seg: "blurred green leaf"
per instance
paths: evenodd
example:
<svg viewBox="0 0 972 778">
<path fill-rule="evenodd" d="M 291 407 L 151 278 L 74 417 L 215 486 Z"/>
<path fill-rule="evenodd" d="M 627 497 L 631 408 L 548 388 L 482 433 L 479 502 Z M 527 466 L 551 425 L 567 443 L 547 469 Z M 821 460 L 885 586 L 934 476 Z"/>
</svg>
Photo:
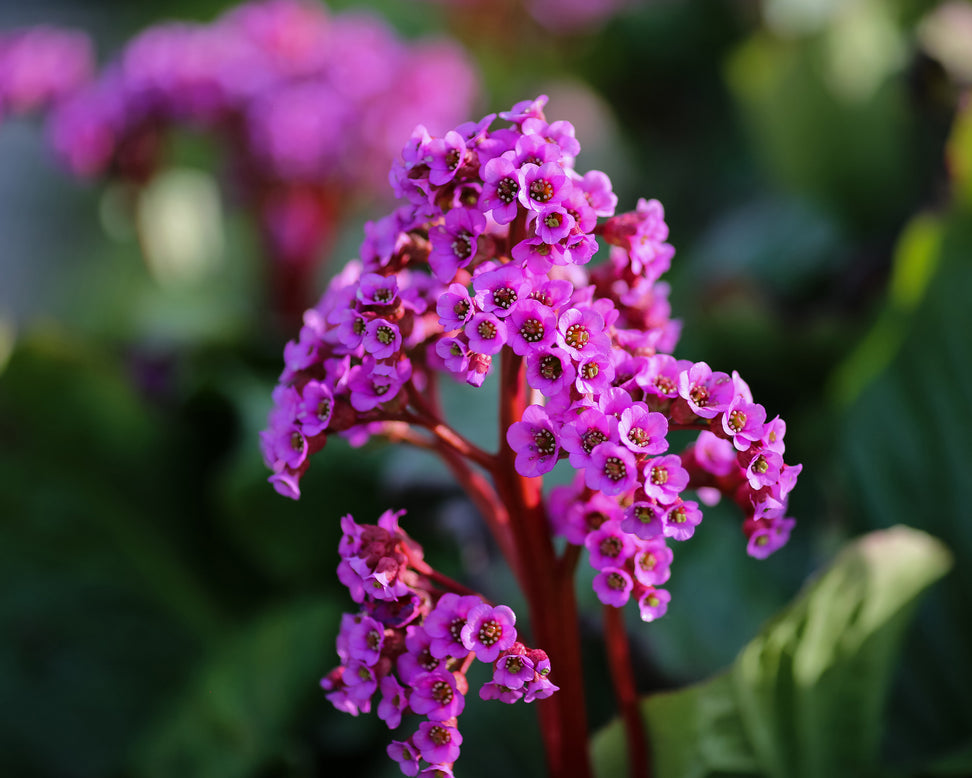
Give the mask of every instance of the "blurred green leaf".
<svg viewBox="0 0 972 778">
<path fill-rule="evenodd" d="M 949 570 L 950 554 L 942 544 L 924 533 L 900 527 L 864 536 L 844 550 L 831 565 L 791 606 L 769 623 L 743 651 L 727 673 L 685 690 L 651 696 L 641 705 L 655 759 L 655 774 L 661 778 L 745 774 L 784 776 L 859 776 L 877 773 L 882 717 L 894 657 L 919 595 Z M 623 727 L 616 721 L 597 736 L 593 752 L 599 775 L 623 775 Z"/>
<path fill-rule="evenodd" d="M 864 531 L 906 521 L 943 539 L 960 562 L 946 583 L 943 596 L 925 605 L 918 617 L 922 628 L 911 635 L 905 652 L 907 672 L 901 672 L 896 691 L 895 715 L 888 738 L 888 749 L 897 759 L 920 763 L 968 743 L 972 725 L 972 621 L 972 524 L 969 520 L 972 491 L 969 467 L 972 462 L 972 354 L 969 337 L 972 327 L 972 220 L 959 209 L 943 218 L 935 271 L 918 306 L 901 320 L 900 344 L 884 368 L 862 390 L 841 416 L 837 466 L 845 485 L 852 531 Z"/>
<path fill-rule="evenodd" d="M 860 59 L 864 51 L 852 35 L 838 35 L 835 29 L 798 41 L 779 40 L 767 33 L 757 33 L 740 46 L 727 61 L 727 80 L 741 110 L 755 150 L 763 157 L 765 169 L 785 186 L 815 200 L 850 225 L 868 228 L 884 224 L 890 214 L 898 215 L 911 201 L 911 192 L 923 161 L 917 158 L 910 144 L 911 123 L 903 80 L 891 77 L 897 69 L 893 56 L 869 76 L 864 88 L 857 84 L 848 88 L 842 79 L 864 73 L 863 66 L 841 64 L 841 58 Z M 883 20 L 881 4 L 867 3 L 868 10 Z"/>
<path fill-rule="evenodd" d="M 972 99 L 967 99 L 959 107 L 946 148 L 946 156 L 950 175 L 952 179 L 953 193 L 957 201 L 966 209 L 972 209 Z"/>
<path fill-rule="evenodd" d="M 340 616 L 339 605 L 331 602 L 295 602 L 266 613 L 227 641 L 226 646 L 211 657 L 180 703 L 144 737 L 135 757 L 135 774 L 142 776 L 198 775 L 213 778 L 253 775 L 271 759 L 287 751 L 289 729 L 310 696 L 318 692 L 317 681 L 330 668 L 327 664 Z"/>
</svg>

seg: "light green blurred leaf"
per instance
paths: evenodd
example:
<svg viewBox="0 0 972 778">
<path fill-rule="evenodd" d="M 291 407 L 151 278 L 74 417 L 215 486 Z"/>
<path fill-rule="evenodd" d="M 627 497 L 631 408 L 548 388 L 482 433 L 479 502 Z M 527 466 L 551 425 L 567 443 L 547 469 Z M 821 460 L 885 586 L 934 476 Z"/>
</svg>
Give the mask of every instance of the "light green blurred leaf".
<svg viewBox="0 0 972 778">
<path fill-rule="evenodd" d="M 950 568 L 950 554 L 940 542 L 921 532 L 899 527 L 865 536 L 845 549 L 823 574 L 749 643 L 726 674 L 684 690 L 651 696 L 641 705 L 655 757 L 655 773 L 659 778 L 725 775 L 822 776 L 858 776 L 876 773 L 884 703 L 892 673 L 894 656 L 919 595 Z M 593 746 L 599 776 L 623 774 L 623 730 L 617 721 L 599 734 Z"/>
</svg>

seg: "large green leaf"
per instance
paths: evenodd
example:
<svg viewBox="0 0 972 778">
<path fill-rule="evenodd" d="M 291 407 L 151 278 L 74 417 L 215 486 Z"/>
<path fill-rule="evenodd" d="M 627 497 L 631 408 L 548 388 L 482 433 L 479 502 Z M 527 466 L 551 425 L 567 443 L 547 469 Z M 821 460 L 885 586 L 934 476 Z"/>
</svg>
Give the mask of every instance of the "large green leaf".
<svg viewBox="0 0 972 778">
<path fill-rule="evenodd" d="M 766 625 L 725 674 L 685 690 L 649 697 L 641 706 L 659 778 L 725 775 L 822 776 L 859 776 L 877 773 L 883 715 L 895 655 L 919 595 L 949 570 L 950 554 L 940 542 L 916 530 L 900 527 L 868 535 L 851 544 L 786 610 Z M 598 775 L 625 775 L 623 729 L 616 721 L 598 735 L 593 746 Z"/>
</svg>

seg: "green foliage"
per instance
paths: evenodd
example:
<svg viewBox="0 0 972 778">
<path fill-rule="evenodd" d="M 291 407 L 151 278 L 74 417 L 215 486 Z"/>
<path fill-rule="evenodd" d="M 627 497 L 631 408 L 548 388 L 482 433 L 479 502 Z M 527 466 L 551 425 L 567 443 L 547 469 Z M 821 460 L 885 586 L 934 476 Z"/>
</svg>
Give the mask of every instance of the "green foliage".
<svg viewBox="0 0 972 778">
<path fill-rule="evenodd" d="M 943 544 L 918 531 L 901 527 L 863 537 L 844 550 L 822 575 L 791 606 L 765 626 L 725 674 L 685 690 L 649 697 L 641 706 L 655 757 L 655 773 L 659 778 L 736 775 L 807 776 L 859 776 L 880 774 L 879 752 L 881 728 L 894 657 L 919 595 L 946 572 L 952 562 Z M 623 775 L 623 730 L 617 721 L 598 735 L 593 748 L 599 775 Z"/>
<path fill-rule="evenodd" d="M 942 539 L 961 561 L 972 558 L 972 525 L 968 522 L 972 491 L 968 470 L 972 457 L 972 367 L 968 333 L 972 332 L 972 221 L 962 209 L 940 218 L 940 238 L 928 261 L 936 267 L 919 302 L 909 310 L 896 309 L 896 348 L 888 356 L 885 367 L 849 404 L 841 417 L 840 466 L 849 496 L 854 529 L 866 530 L 906 521 L 918 525 Z M 903 760 L 925 759 L 968 743 L 972 724 L 972 626 L 967 615 L 972 611 L 972 574 L 966 561 L 949 579 L 942 597 L 921 613 L 921 629 L 911 637 L 896 692 L 898 712 L 889 735 L 889 748 Z M 847 375 L 868 366 L 853 360 L 844 367 Z"/>
<path fill-rule="evenodd" d="M 273 609 L 260 616 L 227 641 L 225 647 L 215 652 L 172 710 L 144 735 L 135 760 L 134 774 L 148 778 L 189 775 L 229 778 L 252 775 L 281 754 L 291 756 L 284 760 L 289 773 L 310 774 L 308 760 L 287 737 L 299 712 L 305 709 L 330 661 L 323 647 L 333 644 L 340 618 L 340 608 L 337 602 L 297 602 Z"/>
</svg>

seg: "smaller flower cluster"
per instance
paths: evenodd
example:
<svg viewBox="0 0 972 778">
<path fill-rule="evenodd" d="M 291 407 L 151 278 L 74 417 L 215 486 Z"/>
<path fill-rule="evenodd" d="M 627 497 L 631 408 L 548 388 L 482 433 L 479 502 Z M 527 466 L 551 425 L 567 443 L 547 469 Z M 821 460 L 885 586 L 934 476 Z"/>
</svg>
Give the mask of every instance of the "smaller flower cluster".
<svg viewBox="0 0 972 778">
<path fill-rule="evenodd" d="M 405 775 L 430 774 L 450 777 L 463 740 L 457 724 L 468 692 L 467 671 L 474 660 L 493 664 L 493 678 L 480 689 L 480 697 L 509 703 L 542 699 L 558 689 L 549 681 L 550 663 L 545 652 L 518 643 L 513 610 L 505 606 L 492 606 L 477 595 L 460 594 L 439 588 L 444 580 L 423 562 L 421 548 L 397 524 L 404 512 L 385 511 L 376 525 L 358 525 L 350 515 L 343 518 L 338 575 L 362 610 L 355 614 L 344 614 L 336 646 L 341 663 L 320 682 L 336 708 L 354 715 L 371 712 L 374 697 L 378 693 L 377 714 L 391 729 L 397 729 L 408 712 L 425 717 L 408 739 L 392 742 L 387 750 Z"/>
<path fill-rule="evenodd" d="M 40 26 L 19 31 L 0 33 L 0 119 L 9 114 L 14 115 L 46 110 L 69 96 L 91 79 L 94 69 L 93 47 L 90 40 L 84 33 L 47 26 Z"/>
</svg>

